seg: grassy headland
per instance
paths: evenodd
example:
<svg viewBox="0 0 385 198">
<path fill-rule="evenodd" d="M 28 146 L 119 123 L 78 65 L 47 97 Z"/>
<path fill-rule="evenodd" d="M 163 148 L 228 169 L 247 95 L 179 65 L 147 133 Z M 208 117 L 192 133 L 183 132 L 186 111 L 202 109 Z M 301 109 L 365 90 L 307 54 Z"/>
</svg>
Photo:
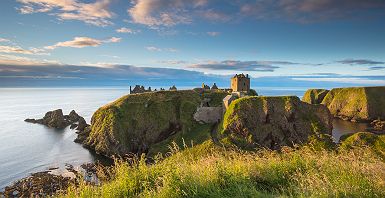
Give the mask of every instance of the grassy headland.
<svg viewBox="0 0 385 198">
<path fill-rule="evenodd" d="M 126 162 L 118 162 L 112 169 L 112 179 L 97 187 L 83 184 L 76 188 L 70 188 L 68 193 L 62 197 L 385 197 L 385 161 L 369 147 L 361 147 L 353 146 L 349 149 L 326 150 L 312 149 L 311 144 L 293 149 L 286 147 L 280 151 L 261 150 L 251 151 L 245 151 L 234 148 L 227 148 L 215 145 L 211 141 L 207 141 L 202 144 L 182 150 L 177 147 L 171 147 L 170 157 L 165 158 L 159 157 L 154 165 L 146 165 L 144 158 L 138 159 L 131 165 Z"/>
</svg>

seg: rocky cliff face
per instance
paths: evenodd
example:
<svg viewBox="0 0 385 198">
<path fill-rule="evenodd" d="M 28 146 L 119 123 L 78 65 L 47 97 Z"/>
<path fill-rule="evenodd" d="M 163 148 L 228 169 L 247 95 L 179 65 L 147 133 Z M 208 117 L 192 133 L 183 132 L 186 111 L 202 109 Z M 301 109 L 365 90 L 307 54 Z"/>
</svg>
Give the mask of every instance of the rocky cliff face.
<svg viewBox="0 0 385 198">
<path fill-rule="evenodd" d="M 289 146 L 306 142 L 309 136 L 316 134 L 327 134 L 331 135 L 332 129 L 332 117 L 329 111 L 325 106 L 319 105 L 311 105 L 307 103 L 301 102 L 299 97 L 248 97 L 239 99 L 232 102 L 225 114 L 223 124 L 223 135 L 231 140 L 231 142 L 239 146 L 247 148 L 252 148 L 261 146 L 272 149 L 278 149 L 283 146 Z"/>
<path fill-rule="evenodd" d="M 380 118 L 381 119 L 385 119 L 385 86 L 381 87 L 363 87 L 341 88 L 337 88 L 333 89 L 327 94 L 322 102 L 323 105 L 327 106 L 330 111 L 334 116 L 345 120 L 358 121 L 369 121 Z"/>
<path fill-rule="evenodd" d="M 330 90 L 322 89 L 310 89 L 306 91 L 302 99 L 302 101 L 306 102 L 310 104 L 321 104 L 322 101 L 329 91 Z"/>
<path fill-rule="evenodd" d="M 100 108 L 95 112 L 92 118 L 90 130 L 86 134 L 82 143 L 86 146 L 93 148 L 97 152 L 109 156 L 116 154 L 121 155 L 132 153 L 146 153 L 152 145 L 160 142 L 181 131 L 188 133 L 194 122 L 193 115 L 200 104 L 201 100 L 200 95 L 193 91 L 162 91 L 158 92 L 128 95 L 121 98 L 114 102 Z"/>
</svg>

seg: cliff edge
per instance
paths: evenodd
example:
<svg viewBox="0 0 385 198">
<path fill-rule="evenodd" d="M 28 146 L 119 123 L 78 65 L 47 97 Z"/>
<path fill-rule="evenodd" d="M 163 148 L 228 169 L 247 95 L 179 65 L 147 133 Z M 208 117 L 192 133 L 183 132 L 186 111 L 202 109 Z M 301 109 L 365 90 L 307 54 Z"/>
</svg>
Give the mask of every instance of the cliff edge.
<svg viewBox="0 0 385 198">
<path fill-rule="evenodd" d="M 263 147 L 273 149 L 278 149 L 284 146 L 291 146 L 295 144 L 305 143 L 311 135 L 324 134 L 331 135 L 332 129 L 332 117 L 329 111 L 325 106 L 319 105 L 311 105 L 302 101 L 297 97 L 291 95 L 286 97 L 246 97 L 233 101 L 224 115 L 222 134 L 233 143 L 244 148 L 248 148 Z"/>
</svg>

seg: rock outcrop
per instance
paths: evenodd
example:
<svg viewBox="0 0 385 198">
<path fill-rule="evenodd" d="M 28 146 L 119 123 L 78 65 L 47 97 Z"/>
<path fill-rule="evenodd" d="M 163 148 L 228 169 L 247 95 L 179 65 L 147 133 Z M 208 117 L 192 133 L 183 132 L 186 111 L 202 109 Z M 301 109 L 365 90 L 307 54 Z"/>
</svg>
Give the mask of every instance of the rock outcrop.
<svg viewBox="0 0 385 198">
<path fill-rule="evenodd" d="M 302 99 L 302 101 L 306 102 L 310 104 L 321 104 L 324 98 L 327 94 L 329 91 L 330 90 L 322 89 L 310 89 L 306 91 Z"/>
<path fill-rule="evenodd" d="M 371 121 L 377 119 L 385 120 L 385 86 L 380 87 L 361 87 L 341 88 L 337 88 L 333 89 L 326 95 L 321 104 L 327 106 L 333 116 L 346 120 L 354 121 L 363 122 Z"/>
<path fill-rule="evenodd" d="M 247 97 L 235 100 L 230 105 L 225 114 L 223 121 L 223 129 L 222 133 L 225 139 L 229 139 L 233 143 L 244 148 L 248 148 L 263 147 L 273 149 L 278 149 L 284 146 L 290 146 L 307 142 L 308 138 L 313 135 L 326 134 L 331 135 L 332 129 L 332 117 L 328 109 L 322 105 L 311 105 L 301 101 L 298 97 L 292 96 L 286 97 Z"/>
<path fill-rule="evenodd" d="M 48 127 L 60 129 L 66 128 L 67 126 L 71 125 L 71 129 L 75 128 L 80 131 L 85 129 L 84 128 L 88 125 L 84 119 L 84 118 L 80 116 L 73 110 L 71 111 L 69 115 L 63 115 L 62 109 L 58 109 L 56 110 L 47 112 L 43 118 L 41 119 L 25 119 L 25 122 L 35 123 L 44 125 Z"/>
<path fill-rule="evenodd" d="M 161 91 L 155 92 L 123 96 L 123 97 L 98 109 L 93 115 L 91 121 L 91 127 L 87 127 L 80 133 L 77 141 L 101 154 L 108 156 L 115 155 L 123 155 L 131 153 L 146 153 L 152 145 L 167 139 L 177 133 L 182 132 L 188 133 L 195 123 L 193 116 L 197 108 L 201 102 L 201 97 L 198 92 L 190 91 Z"/>
</svg>

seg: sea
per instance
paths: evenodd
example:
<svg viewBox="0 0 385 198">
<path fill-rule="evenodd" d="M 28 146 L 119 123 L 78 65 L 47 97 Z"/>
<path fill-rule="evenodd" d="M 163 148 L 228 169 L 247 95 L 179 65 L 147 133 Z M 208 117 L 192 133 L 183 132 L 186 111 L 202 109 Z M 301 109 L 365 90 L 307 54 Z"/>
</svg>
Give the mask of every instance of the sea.
<svg viewBox="0 0 385 198">
<path fill-rule="evenodd" d="M 0 88 L 0 192 L 6 186 L 17 180 L 27 176 L 35 172 L 44 171 L 52 168 L 63 167 L 67 164 L 78 166 L 84 163 L 93 162 L 96 160 L 103 160 L 103 157 L 89 151 L 73 141 L 76 137 L 76 133 L 68 127 L 62 130 L 52 129 L 41 125 L 24 122 L 25 118 L 42 118 L 47 111 L 61 108 L 64 114 L 68 114 L 71 110 L 75 110 L 78 114 L 84 117 L 89 124 L 93 113 L 100 107 L 115 100 L 124 95 L 129 94 L 129 87 L 69 87 L 67 88 Z M 287 95 L 295 95 L 301 97 L 307 88 L 254 87 L 260 95 L 272 96 Z M 365 130 L 367 126 L 364 124 L 353 123 L 335 119 L 333 135 L 337 141 L 341 135 Z M 189 89 L 189 87 L 182 87 L 182 89 Z"/>
</svg>

